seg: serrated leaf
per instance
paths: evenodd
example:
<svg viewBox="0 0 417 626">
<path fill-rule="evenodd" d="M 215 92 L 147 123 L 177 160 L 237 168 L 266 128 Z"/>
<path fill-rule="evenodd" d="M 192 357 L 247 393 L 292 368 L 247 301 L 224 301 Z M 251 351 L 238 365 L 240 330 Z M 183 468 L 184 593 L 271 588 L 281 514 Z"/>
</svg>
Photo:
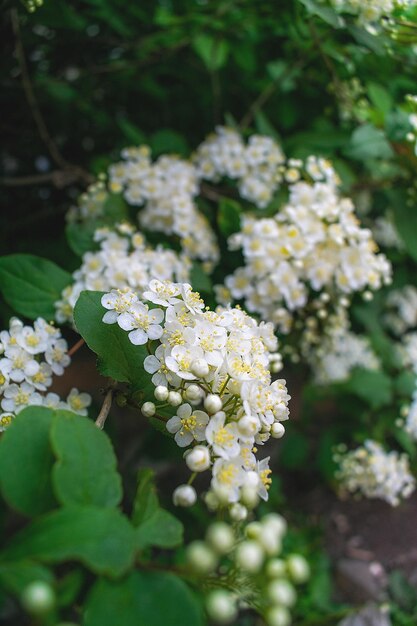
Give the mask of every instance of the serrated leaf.
<svg viewBox="0 0 417 626">
<path fill-rule="evenodd" d="M 183 524 L 173 515 L 160 507 L 153 514 L 140 524 L 136 531 L 137 546 L 140 550 L 150 546 L 154 546 L 164 548 L 172 548 L 181 544 L 183 540 Z"/>
<path fill-rule="evenodd" d="M 104 432 L 97 428 L 95 424 L 87 418 L 64 411 L 57 411 L 54 417 L 50 434 L 52 447 L 57 459 L 52 473 L 55 492 L 60 503 L 65 505 L 76 504 L 88 504 L 106 507 L 115 507 L 120 503 L 122 496 L 121 478 L 116 469 L 117 461 L 110 440 Z"/>
<path fill-rule="evenodd" d="M 76 560 L 82 563 L 95 573 L 116 577 L 122 575 L 133 565 L 135 550 L 135 532 L 127 519 L 118 510 L 88 506 L 71 506 L 53 512 L 36 520 L 12 538 L 2 556 L 6 560 L 26 558 L 44 563 L 59 563 Z"/>
<path fill-rule="evenodd" d="M 55 459 L 50 445 L 49 436 L 53 412 L 49 409 L 42 407 L 27 407 L 18 414 L 2 437 L 0 444 L 0 487 L 3 497 L 10 506 L 24 515 L 33 516 L 49 511 L 57 505 L 51 482 L 51 472 Z"/>
<path fill-rule="evenodd" d="M 143 392 L 145 398 L 153 398 L 153 386 L 150 376 L 143 370 L 143 362 L 148 353 L 144 346 L 135 346 L 130 342 L 127 332 L 122 330 L 117 324 L 106 324 L 101 321 L 106 310 L 101 304 L 102 292 L 82 291 L 74 309 L 74 316 L 76 327 L 88 345 L 99 357 L 99 368 L 102 374 L 121 382 L 129 382 L 137 389 Z"/>
<path fill-rule="evenodd" d="M 49 260 L 29 254 L 13 254 L 0 258 L 0 289 L 6 301 L 15 312 L 31 319 L 42 317 L 48 320 L 55 318 L 55 302 L 60 299 L 63 289 L 73 281 L 71 275 Z"/>
<path fill-rule="evenodd" d="M 124 579 L 116 582 L 107 581 L 103 579 L 96 582 L 87 600 L 84 615 L 83 626 L 114 626 L 118 624 L 125 626 L 176 626 L 180 624 L 196 626 L 203 626 L 204 622 L 200 605 L 195 596 L 184 582 L 174 575 L 168 573 L 150 572 L 134 572 Z"/>
</svg>

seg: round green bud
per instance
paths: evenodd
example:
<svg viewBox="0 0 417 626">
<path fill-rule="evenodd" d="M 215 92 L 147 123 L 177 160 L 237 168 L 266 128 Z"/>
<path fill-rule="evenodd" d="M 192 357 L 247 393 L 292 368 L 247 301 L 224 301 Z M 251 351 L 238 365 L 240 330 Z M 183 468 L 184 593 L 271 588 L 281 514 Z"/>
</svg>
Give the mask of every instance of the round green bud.
<svg viewBox="0 0 417 626">
<path fill-rule="evenodd" d="M 51 611 L 55 604 L 55 593 L 51 585 L 43 581 L 34 581 L 28 585 L 24 590 L 21 597 L 21 603 L 28 613 L 35 615 L 40 615 L 45 614 Z"/>
<path fill-rule="evenodd" d="M 203 574 L 209 574 L 216 568 L 218 561 L 218 557 L 209 546 L 208 547 L 204 541 L 193 541 L 186 549 L 186 560 L 189 565 L 196 573 Z"/>
<path fill-rule="evenodd" d="M 235 538 L 233 530 L 226 522 L 214 522 L 208 529 L 206 535 L 206 540 L 215 551 L 219 554 L 227 554 L 232 549 L 235 542 Z"/>
<path fill-rule="evenodd" d="M 310 569 L 309 565 L 307 561 L 302 555 L 296 554 L 292 554 L 288 556 L 286 564 L 288 573 L 293 582 L 301 584 L 307 581 L 310 575 Z"/>
<path fill-rule="evenodd" d="M 230 592 L 220 589 L 211 592 L 206 599 L 206 609 L 208 614 L 211 619 L 221 624 L 227 624 L 235 620 L 238 613 L 234 596 Z"/>
<path fill-rule="evenodd" d="M 285 607 L 281 606 L 274 606 L 268 610 L 265 616 L 265 619 L 268 626 L 290 626 L 291 622 L 291 616 L 289 612 Z"/>
</svg>

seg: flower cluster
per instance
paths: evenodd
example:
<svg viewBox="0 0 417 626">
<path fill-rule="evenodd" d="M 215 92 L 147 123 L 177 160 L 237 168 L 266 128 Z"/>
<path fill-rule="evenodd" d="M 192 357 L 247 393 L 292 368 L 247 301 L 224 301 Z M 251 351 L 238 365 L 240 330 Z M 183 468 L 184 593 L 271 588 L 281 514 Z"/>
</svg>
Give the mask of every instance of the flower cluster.
<svg viewBox="0 0 417 626">
<path fill-rule="evenodd" d="M 313 159 L 306 167 L 314 178 L 312 182 L 300 181 L 290 186 L 288 203 L 273 217 L 260 219 L 249 214 L 242 218 L 242 229 L 228 240 L 231 249 L 242 248 L 245 264 L 225 279 L 225 286 L 235 300 L 243 300 L 248 311 L 258 313 L 264 319 L 273 322 L 284 333 L 291 331 L 294 312 L 302 311 L 310 301 L 310 292 L 321 292 L 332 302 L 366 289 L 377 289 L 390 282 L 391 265 L 383 254 L 377 254 L 371 231 L 360 226 L 350 199 L 340 197 L 337 188 L 337 178 L 328 164 Z"/>
<path fill-rule="evenodd" d="M 412 285 L 406 285 L 400 289 L 396 289 L 390 292 L 387 297 L 386 304 L 388 311 L 384 318 L 385 323 L 393 333 L 399 337 L 411 329 L 417 327 L 417 288 Z"/>
<path fill-rule="evenodd" d="M 286 531 L 286 522 L 280 515 L 271 513 L 256 521 L 243 525 L 231 525 L 225 522 L 215 522 L 209 526 L 204 541 L 195 541 L 188 545 L 186 552 L 187 563 L 196 576 L 204 577 L 209 590 L 206 595 L 206 609 L 210 618 L 219 624 L 229 624 L 237 618 L 239 609 L 254 608 L 262 614 L 268 626 L 289 626 L 291 622 L 290 610 L 296 602 L 297 594 L 294 584 L 303 584 L 309 577 L 309 567 L 307 561 L 299 554 L 282 555 L 282 541 Z"/>
<path fill-rule="evenodd" d="M 102 296 L 102 304 L 107 310 L 103 318 L 104 323 L 116 323 L 129 334 L 130 341 L 137 346 L 147 344 L 152 353 L 144 359 L 144 369 L 151 374 L 157 400 L 177 408 L 175 414 L 166 423 L 166 427 L 180 447 L 185 449 L 186 464 L 194 474 L 212 468 L 211 486 L 205 501 L 213 508 L 240 503 L 250 508 L 256 505 L 259 497 L 267 500 L 270 481 L 269 457 L 259 460 L 255 456 L 257 449 L 271 437 L 280 438 L 284 433 L 283 420 L 288 419 L 288 396 L 284 379 L 272 382 L 269 367 L 269 352 L 278 350 L 272 324 L 258 323 L 239 308 L 211 310 L 206 309 L 199 295 L 187 284 L 151 280 L 140 299 L 134 291 L 113 291 Z M 174 491 L 174 503 L 181 505 L 192 505 L 197 495 L 191 485 L 182 485 Z M 141 409 L 146 416 L 153 416 L 160 409 L 152 402 L 146 402 Z"/>
<path fill-rule="evenodd" d="M 145 206 L 138 216 L 141 226 L 146 229 L 180 237 L 182 249 L 191 258 L 197 258 L 207 263 L 209 267 L 218 261 L 218 250 L 215 237 L 207 219 L 198 209 L 194 200 L 199 191 L 198 180 L 194 166 L 185 160 L 175 156 L 162 155 L 152 164 L 149 146 L 141 146 L 137 148 L 130 148 L 122 151 L 123 161 L 109 167 L 109 188 L 114 192 L 123 192 L 126 201 L 132 206 Z"/>
<path fill-rule="evenodd" d="M 88 221 L 94 219 L 103 217 L 105 203 L 109 195 L 104 182 L 101 180 L 98 181 L 90 185 L 84 193 L 80 195 L 76 206 L 72 206 L 68 212 L 66 217 L 69 222 L 82 221 Z"/>
<path fill-rule="evenodd" d="M 380 444 L 372 440 L 365 440 L 364 445 L 354 450 L 346 452 L 343 448 L 335 456 L 335 460 L 340 465 L 336 476 L 340 483 L 343 490 L 353 493 L 360 494 L 368 498 L 378 498 L 386 501 L 392 506 L 397 506 L 403 498 L 408 498 L 415 489 L 415 480 L 410 471 L 408 457 L 395 451 L 386 452 Z"/>
<path fill-rule="evenodd" d="M 63 408 L 83 415 L 87 414 L 87 408 L 91 402 L 90 395 L 83 393 L 79 393 L 77 389 L 72 389 L 65 402 L 61 400 L 57 394 L 47 391 L 52 383 L 53 375 L 62 375 L 70 362 L 67 343 L 62 337 L 59 329 L 40 318 L 35 321 L 33 326 L 25 326 L 22 321 L 16 318 L 11 318 L 9 329 L 0 332 L 0 347 L 2 356 L 0 360 L 0 404 L 2 411 L 0 415 L 0 431 L 4 431 L 16 415 L 24 408 L 31 405 L 44 406 L 51 408 Z"/>
<path fill-rule="evenodd" d="M 233 129 L 219 126 L 197 149 L 193 161 L 200 179 L 218 182 L 222 178 L 237 180 L 238 188 L 241 197 L 255 204 L 260 208 L 265 208 L 270 202 L 275 192 L 286 175 L 290 177 L 291 173 L 286 174 L 283 165 L 286 159 L 279 145 L 270 137 L 258 135 L 252 135 L 246 145 L 241 135 Z"/>
<path fill-rule="evenodd" d="M 143 235 L 126 222 L 115 226 L 113 230 L 106 228 L 98 229 L 95 233 L 95 241 L 101 246 L 97 252 L 88 252 L 84 254 L 82 266 L 73 274 L 74 282 L 63 291 L 61 300 L 56 303 L 56 320 L 61 323 L 72 319 L 72 311 L 82 290 L 93 290 L 106 291 L 116 287 L 120 289 L 130 288 L 142 291 L 152 277 L 163 280 L 170 279 L 184 281 L 189 280 L 190 262 L 184 255 L 179 255 L 173 251 L 159 246 L 154 249 L 148 246 Z"/>
</svg>

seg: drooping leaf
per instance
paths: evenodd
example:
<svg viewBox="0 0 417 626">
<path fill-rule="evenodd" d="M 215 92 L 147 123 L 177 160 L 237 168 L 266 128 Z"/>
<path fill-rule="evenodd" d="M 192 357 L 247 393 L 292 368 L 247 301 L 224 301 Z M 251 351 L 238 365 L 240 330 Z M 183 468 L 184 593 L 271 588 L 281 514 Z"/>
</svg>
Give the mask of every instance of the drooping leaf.
<svg viewBox="0 0 417 626">
<path fill-rule="evenodd" d="M 50 445 L 49 436 L 53 413 L 50 409 L 42 407 L 27 407 L 18 414 L 2 437 L 0 444 L 0 488 L 3 496 L 10 506 L 21 513 L 28 516 L 34 516 L 48 511 L 58 504 L 54 496 L 51 480 L 51 472 L 55 459 Z"/>
<path fill-rule="evenodd" d="M 143 362 L 148 354 L 144 346 L 136 346 L 131 343 L 128 337 L 128 333 L 124 331 L 116 324 L 106 324 L 101 321 L 106 310 L 101 303 L 102 292 L 84 291 L 80 295 L 74 310 L 74 316 L 76 327 L 88 345 L 99 357 L 99 368 L 102 374 L 122 382 L 129 382 L 137 389 L 143 392 L 145 396 L 151 398 L 154 387 L 151 382 L 150 377 L 143 369 Z"/>
<path fill-rule="evenodd" d="M 141 572 L 135 571 L 122 580 L 114 582 L 102 579 L 97 581 L 88 597 L 84 615 L 83 626 L 113 626 L 118 623 L 127 626 L 177 626 L 181 624 L 193 626 L 203 626 L 204 622 L 200 605 L 197 599 L 185 583 L 180 579 L 172 574 L 160 572 Z"/>
<path fill-rule="evenodd" d="M 20 559 L 30 559 L 45 563 L 59 563 L 76 560 L 82 563 L 96 573 L 116 577 L 122 575 L 132 566 L 135 552 L 135 532 L 127 519 L 117 510 L 92 506 L 71 506 L 55 511 L 37 519 L 24 529 L 15 535 L 2 555 L 5 560 Z"/>
<path fill-rule="evenodd" d="M 87 418 L 64 411 L 57 411 L 51 429 L 51 444 L 57 460 L 53 469 L 53 482 L 57 498 L 63 505 L 78 504 L 89 504 L 106 507 L 114 507 L 119 504 L 122 496 L 121 478 L 116 469 L 117 461 L 110 441 L 106 434 L 95 426 L 93 422 Z"/>
<path fill-rule="evenodd" d="M 53 319 L 55 315 L 55 308 L 54 303 L 59 300 L 63 289 L 73 281 L 71 275 L 49 260 L 29 254 L 13 254 L 0 258 L 0 289 L 6 301 L 16 313 L 32 319 L 42 317 L 48 320 Z"/>
</svg>

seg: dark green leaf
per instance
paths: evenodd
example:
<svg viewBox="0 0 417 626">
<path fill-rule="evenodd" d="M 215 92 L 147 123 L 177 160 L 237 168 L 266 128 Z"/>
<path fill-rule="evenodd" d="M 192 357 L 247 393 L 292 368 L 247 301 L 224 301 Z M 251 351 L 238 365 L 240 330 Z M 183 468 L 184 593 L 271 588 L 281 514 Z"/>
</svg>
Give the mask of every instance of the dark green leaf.
<svg viewBox="0 0 417 626">
<path fill-rule="evenodd" d="M 181 522 L 170 513 L 163 509 L 157 509 L 150 517 L 141 523 L 137 530 L 136 536 L 137 538 L 137 545 L 139 549 L 143 549 L 149 546 L 155 546 L 163 548 L 172 548 L 181 544 L 183 540 L 183 526 Z"/>
<path fill-rule="evenodd" d="M 135 532 L 129 522 L 119 511 L 91 506 L 71 506 L 58 510 L 38 519 L 14 536 L 3 554 L 5 560 L 18 559 L 32 559 L 47 563 L 58 563 L 75 560 L 82 563 L 94 572 L 112 577 L 120 576 L 132 566 L 135 552 Z"/>
<path fill-rule="evenodd" d="M 356 395 L 369 404 L 373 408 L 379 408 L 390 403 L 392 396 L 392 381 L 384 372 L 376 370 L 371 370 L 359 368 L 355 368 L 352 372 L 350 379 L 343 385 L 346 390 Z"/>
<path fill-rule="evenodd" d="M 136 527 L 150 518 L 159 508 L 159 503 L 154 480 L 154 471 L 148 468 L 144 468 L 139 471 L 138 476 L 138 484 L 133 507 L 132 522 Z"/>
<path fill-rule="evenodd" d="M 229 45 L 227 41 L 222 39 L 218 39 L 206 34 L 201 34 L 193 38 L 193 48 L 203 61 L 209 71 L 215 71 L 221 69 L 226 62 L 229 51 Z"/>
<path fill-rule="evenodd" d="M 414 206 L 409 207 L 405 200 L 400 197 L 398 197 L 395 204 L 394 219 L 397 230 L 406 247 L 407 251 L 413 259 L 417 260 L 417 213 Z"/>
<path fill-rule="evenodd" d="M 220 201 L 218 211 L 218 225 L 220 230 L 224 237 L 228 237 L 234 233 L 240 230 L 240 226 L 241 206 L 237 201 L 225 198 Z"/>
<path fill-rule="evenodd" d="M 84 616 L 83 626 L 114 626 L 118 624 L 125 626 L 177 626 L 181 625 L 194 626 L 203 626 L 204 622 L 200 605 L 194 595 L 183 581 L 171 574 L 150 572 L 133 572 L 125 579 L 115 582 L 108 581 L 103 579 L 98 581 L 94 586 L 87 601 Z"/>
<path fill-rule="evenodd" d="M 27 516 L 34 516 L 52 509 L 56 504 L 50 477 L 53 464 L 55 460 L 50 446 L 49 435 L 53 412 L 45 407 L 27 407 L 18 414 L 2 437 L 0 444 L 0 487 L 3 496 L 10 506 Z"/>
<path fill-rule="evenodd" d="M 55 308 L 54 304 L 61 296 L 62 290 L 72 282 L 72 276 L 50 261 L 39 257 L 27 254 L 14 254 L 0 258 L 0 288 L 6 301 L 18 314 L 34 319 L 40 316 L 48 320 L 55 318 Z"/>
<path fill-rule="evenodd" d="M 0 585 L 12 593 L 20 596 L 24 589 L 32 582 L 39 581 L 43 581 L 51 584 L 54 580 L 53 574 L 44 566 L 28 561 L 15 561 L 10 563 L 4 562 L 0 563 Z"/>
<path fill-rule="evenodd" d="M 191 269 L 190 276 L 190 281 L 194 290 L 208 294 L 212 294 L 213 287 L 211 279 L 207 273 L 205 272 L 200 263 L 194 262 Z"/>
<path fill-rule="evenodd" d="M 106 324 L 101 321 L 106 310 L 101 304 L 102 292 L 84 291 L 80 295 L 74 310 L 74 319 L 78 330 L 90 348 L 100 357 L 99 368 L 102 374 L 122 382 L 129 382 L 144 393 L 146 397 L 152 397 L 154 387 L 151 382 L 150 377 L 143 369 L 143 362 L 148 354 L 144 346 L 135 346 L 130 342 L 127 332 L 122 330 L 117 324 Z"/>
<path fill-rule="evenodd" d="M 98 244 L 94 240 L 94 233 L 98 225 L 96 222 L 89 222 L 83 223 L 73 222 L 69 222 L 66 227 L 66 237 L 69 245 L 75 254 L 81 257 L 86 253 L 98 249 Z"/>
<path fill-rule="evenodd" d="M 116 469 L 117 461 L 109 438 L 88 418 L 63 411 L 56 411 L 51 430 L 51 442 L 57 461 L 53 469 L 53 482 L 56 495 L 61 504 L 89 504 L 107 507 L 117 506 L 120 502 L 122 497 L 121 479 Z"/>
</svg>

